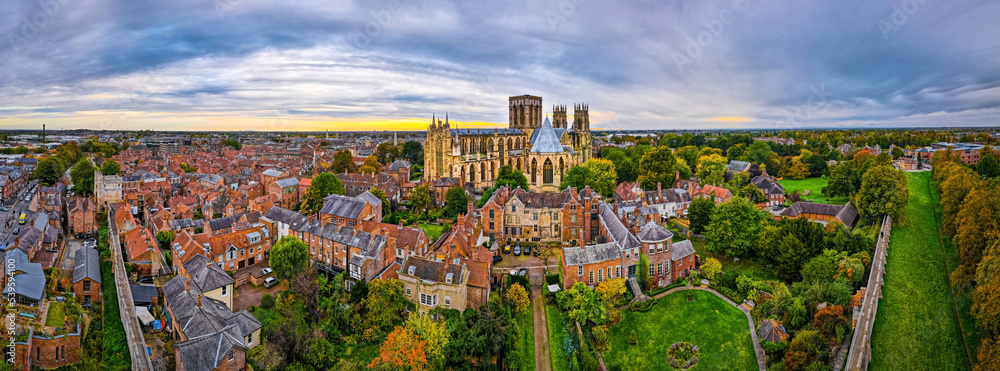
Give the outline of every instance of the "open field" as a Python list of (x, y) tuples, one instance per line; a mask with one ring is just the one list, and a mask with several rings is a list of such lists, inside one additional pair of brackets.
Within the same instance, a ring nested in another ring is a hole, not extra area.
[[(671, 369), (664, 361), (668, 348), (675, 342), (687, 341), (700, 348), (696, 369), (739, 370), (756, 370), (758, 366), (748, 323), (745, 314), (710, 292), (692, 289), (694, 301), (687, 301), (687, 289), (660, 298), (653, 310), (643, 313), (626, 310), (622, 312), (622, 321), (613, 327), (610, 334), (611, 349), (603, 353), (608, 370), (654, 370)], [(631, 331), (637, 334), (637, 346), (628, 344)]]
[(418, 227), (423, 230), (428, 237), (430, 243), (434, 243), (444, 232), (444, 226), (438, 225), (424, 224), (420, 223), (422, 224), (418, 224)]
[[(778, 182), (785, 188), (786, 194), (790, 195), (793, 191), (797, 191), (800, 196), (800, 200), (805, 201), (811, 201), (819, 203), (834, 204), (844, 204), (848, 202), (847, 196), (830, 197), (822, 193), (822, 188), (827, 186), (828, 182), (828, 177), (810, 178), (799, 180), (784, 179)], [(807, 196), (801, 196), (807, 188), (811, 193)]]
[(869, 368), (874, 370), (895, 369), (956, 370), (970, 368), (970, 356), (962, 336), (956, 306), (949, 285), (946, 251), (942, 246), (935, 211), (937, 203), (932, 194), (933, 190), (930, 172), (908, 173), (910, 201), (904, 212), (903, 224), (894, 226), (889, 245), (882, 300), (880, 301), (871, 339), (872, 359)]

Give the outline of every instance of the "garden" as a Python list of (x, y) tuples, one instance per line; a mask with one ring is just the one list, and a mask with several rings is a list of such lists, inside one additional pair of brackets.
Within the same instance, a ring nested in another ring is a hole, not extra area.
[[(643, 370), (664, 369), (664, 364), (658, 360), (666, 359), (671, 346), (678, 342), (686, 342), (698, 347), (697, 356), (697, 368), (702, 369), (714, 369), (727, 370), (731, 369), (748, 370), (758, 368), (746, 314), (710, 292), (692, 289), (693, 301), (688, 301), (687, 291), (679, 291), (660, 298), (652, 309), (643, 313), (624, 311), (620, 322), (612, 328), (609, 335), (611, 347), (602, 354), (609, 370)], [(633, 332), (636, 345), (630, 345)]]
[[(785, 190), (787, 195), (791, 195), (794, 191), (799, 195), (801, 201), (810, 201), (819, 203), (834, 204), (845, 204), (849, 201), (847, 196), (843, 196), (831, 197), (825, 194), (821, 191), (828, 185), (829, 179), (826, 175), (822, 177), (808, 178), (800, 180), (783, 179), (778, 182)], [(804, 190), (809, 190), (809, 195), (804, 195)]]

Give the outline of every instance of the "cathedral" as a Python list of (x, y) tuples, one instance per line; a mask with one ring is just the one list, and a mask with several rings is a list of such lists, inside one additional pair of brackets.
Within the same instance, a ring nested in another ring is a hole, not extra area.
[(590, 158), (592, 146), (588, 108), (586, 104), (574, 104), (573, 123), (567, 122), (567, 106), (554, 105), (551, 120), (547, 115), (543, 118), (542, 97), (523, 95), (509, 97), (509, 128), (452, 129), (446, 115), (444, 121), (433, 117), (427, 132), (424, 169), (425, 179), (433, 179), (437, 177), (451, 177), (460, 179), (463, 184), (471, 183), (475, 189), (491, 187), (502, 165), (509, 165), (521, 171), (527, 177), (530, 192), (557, 192), (563, 176), (570, 167), (582, 164)]

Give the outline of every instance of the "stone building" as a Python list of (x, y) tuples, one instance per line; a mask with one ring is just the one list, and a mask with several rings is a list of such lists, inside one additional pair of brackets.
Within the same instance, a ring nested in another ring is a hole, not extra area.
[(557, 192), (563, 175), (570, 167), (581, 164), (592, 157), (589, 112), (589, 107), (585, 104), (574, 105), (573, 124), (568, 123), (566, 106), (553, 106), (553, 118), (543, 117), (542, 97), (528, 95), (509, 97), (509, 128), (453, 129), (446, 115), (444, 122), (434, 117), (428, 130), (425, 148), (425, 178), (442, 177), (456, 177), (476, 188), (484, 188), (492, 186), (501, 166), (509, 165), (525, 174), (528, 179), (529, 190), (535, 192)]
[(99, 169), (95, 171), (95, 177), (94, 192), (96, 200), (100, 210), (106, 210), (109, 205), (119, 202), (123, 199), (123, 192), (122, 177), (117, 175), (112, 175), (104, 176)]

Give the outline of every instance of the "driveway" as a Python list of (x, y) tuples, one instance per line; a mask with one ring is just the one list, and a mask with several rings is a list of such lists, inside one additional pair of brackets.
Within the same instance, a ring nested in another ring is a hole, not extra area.
[(282, 282), (271, 288), (266, 288), (262, 286), (255, 286), (248, 282), (236, 288), (236, 295), (233, 301), (233, 312), (237, 312), (248, 307), (260, 305), (261, 299), (264, 294), (270, 294), (271, 296), (275, 296), (279, 290), (287, 290), (287, 284)]
[(72, 270), (74, 267), (74, 262), (76, 253), (79, 249), (83, 248), (83, 240), (80, 240), (72, 238), (68, 238), (62, 260), (58, 266), (63, 269), (68, 269)]

